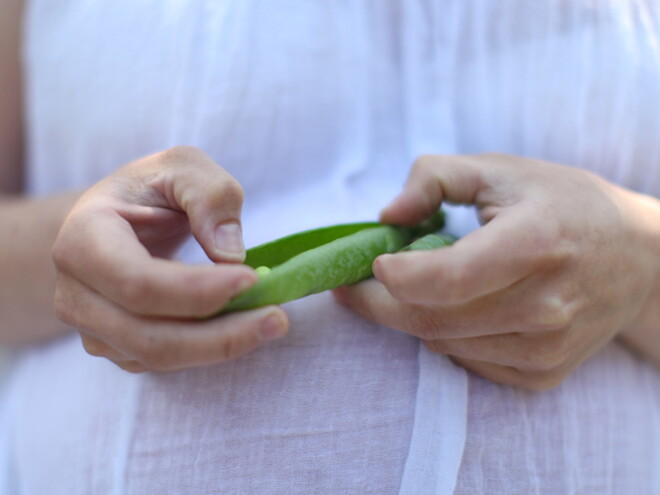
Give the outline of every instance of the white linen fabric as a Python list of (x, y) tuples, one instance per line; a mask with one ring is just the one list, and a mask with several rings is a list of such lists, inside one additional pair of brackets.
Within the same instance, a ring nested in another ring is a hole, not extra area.
[[(472, 153), (498, 151), (542, 158), (595, 171), (610, 180), (652, 195), (660, 195), (660, 10), (653, 1), (477, 0), (336, 1), (179, 0), (33, 0), (28, 4), (25, 44), (30, 189), (35, 195), (88, 186), (128, 161), (181, 143), (200, 147), (234, 175), (245, 188), (244, 231), (248, 246), (308, 227), (372, 218), (399, 191), (413, 159), (423, 153)], [(87, 356), (75, 335), (17, 354), (0, 407), (0, 459), (8, 468), (0, 486), (21, 494), (266, 493), (460, 493), (660, 493), (660, 373), (616, 343), (608, 345), (554, 391), (532, 393), (490, 383), (423, 349), (413, 337), (359, 319), (338, 306), (327, 293), (286, 304), (292, 323), (290, 335), (236, 361), (177, 373), (129, 375), (103, 360)], [(470, 209), (453, 208), (449, 228), (459, 236), (477, 226)], [(198, 246), (189, 243), (180, 256), (191, 263), (206, 262)]]

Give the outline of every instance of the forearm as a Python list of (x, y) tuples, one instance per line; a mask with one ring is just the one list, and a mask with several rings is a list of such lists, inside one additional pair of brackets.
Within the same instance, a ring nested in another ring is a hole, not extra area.
[(637, 202), (639, 206), (637, 216), (638, 224), (644, 234), (641, 239), (645, 250), (650, 253), (649, 258), (649, 270), (654, 275), (655, 283), (648, 293), (640, 296), (643, 302), (638, 318), (620, 334), (620, 340), (646, 358), (650, 360), (660, 367), (660, 203), (658, 199), (646, 196), (637, 196)]
[(66, 327), (56, 319), (52, 307), (55, 278), (55, 272), (51, 259), (51, 248), (64, 218), (80, 193), (69, 193), (38, 200), (7, 197), (0, 198), (0, 344), (13, 346), (33, 342), (58, 335), (67, 331)]

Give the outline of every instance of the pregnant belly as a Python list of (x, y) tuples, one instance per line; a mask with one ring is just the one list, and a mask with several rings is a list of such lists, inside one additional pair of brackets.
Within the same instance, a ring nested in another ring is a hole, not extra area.
[(13, 375), (13, 404), (14, 463), (18, 484), (28, 493), (72, 494), (103, 493), (372, 493), (397, 493), (410, 443), (418, 377), (418, 343), (414, 338), (362, 321), (336, 304), (328, 293), (286, 304), (293, 325), (288, 336), (236, 361), (177, 373), (130, 375), (103, 360), (85, 355), (76, 335), (26, 353)]

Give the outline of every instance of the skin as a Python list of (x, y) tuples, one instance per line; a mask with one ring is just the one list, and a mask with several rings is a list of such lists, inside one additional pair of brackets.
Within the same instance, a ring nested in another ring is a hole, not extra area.
[[(283, 336), (288, 328), (288, 318), (280, 307), (271, 306), (204, 321), (197, 319), (208, 314), (257, 282), (255, 271), (240, 263), (245, 257), (240, 226), (243, 192), (238, 182), (200, 150), (189, 147), (178, 147), (142, 159), (121, 168), (88, 190), (74, 206), (64, 223), (53, 248), (53, 257), (57, 271), (55, 306), (59, 319), (80, 330), (84, 347), (90, 354), (108, 358), (127, 371), (170, 371), (235, 359), (269, 340)], [(215, 265), (190, 266), (172, 260), (174, 253), (191, 232)]]
[[(201, 323), (194, 318), (254, 283), (257, 277), (251, 269), (237, 265), (244, 255), (240, 230), (241, 189), (237, 182), (198, 149), (176, 148), (135, 162), (121, 169), (85, 193), (74, 191), (37, 199), (28, 198), (23, 191), (23, 140), (21, 70), (19, 61), (20, 31), (23, 1), (9, 0), (0, 3), (0, 111), (0, 345), (18, 346), (32, 344), (70, 332), (72, 325), (80, 328), (83, 345), (91, 354), (106, 357), (131, 372), (177, 369), (234, 358), (287, 331), (288, 321), (282, 309), (270, 307)], [(221, 265), (189, 267), (166, 259), (192, 231), (212, 259)], [(224, 236), (218, 235), (220, 225), (232, 225)]]
[(376, 259), (372, 268), (377, 279), (335, 291), (339, 300), (366, 318), (421, 338), (431, 350), (451, 356), (455, 362), (493, 381), (541, 391), (557, 385), (582, 362), (616, 336), (660, 365), (660, 201), (628, 191), (585, 171), (515, 156), (484, 155), (480, 156), (425, 156), (416, 161), (403, 192), (382, 212), (381, 221), (405, 225), (415, 224), (436, 210), (443, 201), (477, 205), (483, 227), (441, 250), (384, 255)]
[(56, 319), (52, 304), (55, 281), (55, 272), (50, 259), (50, 249), (64, 217), (78, 196), (77, 191), (34, 201), (25, 199), (22, 195), (23, 185), (23, 141), (21, 73), (19, 59), (20, 20), (24, 3), (14, 0), (0, 1), (0, 109), (0, 214), (0, 344), (18, 346), (53, 337), (68, 331), (67, 327)]
[[(346, 236), (347, 224), (305, 231), (248, 250), (245, 263), (253, 267), (260, 276), (259, 282), (221, 309), (220, 313), (256, 308), (268, 304), (280, 304), (348, 284), (352, 284), (370, 277), (373, 260), (380, 254), (397, 251), (403, 248), (417, 236), (437, 230), (444, 222), (444, 216), (440, 215), (430, 223), (410, 229), (372, 223), (369, 227), (358, 230), (362, 224), (353, 224), (355, 232)], [(445, 245), (447, 241), (438, 236), (428, 236), (425, 243), (418, 240), (414, 247), (429, 248)], [(296, 254), (286, 257), (287, 252)], [(259, 266), (262, 262), (269, 266)]]
[[(451, 356), (455, 361), (492, 380), (535, 389), (552, 387), (587, 357), (616, 336), (656, 362), (660, 361), (658, 259), (660, 212), (658, 201), (614, 186), (586, 172), (515, 157), (492, 156), (486, 157), (425, 157), (419, 160), (404, 191), (383, 213), (381, 221), (404, 224), (417, 223), (445, 200), (479, 205), (485, 227), (440, 252), (406, 253), (381, 257), (373, 265), (378, 280), (337, 291), (339, 298), (364, 316), (421, 337), (431, 349)], [(236, 181), (199, 150), (178, 147), (137, 161), (122, 168), (83, 194), (76, 192), (35, 200), (23, 196), (23, 175), (20, 66), (18, 56), (21, 1), (7, 0), (0, 5), (0, 164), (0, 343), (17, 345), (43, 340), (78, 327), (87, 352), (107, 358), (130, 371), (179, 369), (235, 358), (264, 342), (285, 334), (288, 324), (284, 311), (272, 306), (199, 323), (194, 316), (206, 314), (258, 280), (253, 270), (236, 265), (243, 257), (240, 227), (242, 192)], [(189, 267), (169, 259), (178, 245), (192, 232), (217, 266)], [(233, 225), (222, 236), (219, 225)]]

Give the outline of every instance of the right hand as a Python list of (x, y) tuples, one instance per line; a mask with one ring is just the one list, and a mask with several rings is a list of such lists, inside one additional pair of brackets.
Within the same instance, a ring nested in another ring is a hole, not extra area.
[[(177, 370), (237, 358), (267, 341), (284, 335), (288, 327), (288, 318), (281, 308), (272, 306), (205, 320), (198, 318), (212, 313), (258, 281), (255, 271), (240, 263), (245, 257), (240, 224), (243, 191), (237, 181), (200, 150), (188, 147), (177, 147), (127, 164), (89, 189), (74, 206), (64, 223), (53, 248), (53, 258), (57, 271), (55, 306), (59, 319), (80, 330), (83, 344), (88, 353), (110, 359), (123, 369), (133, 372)], [(215, 265), (190, 266), (169, 259), (191, 232)]]

